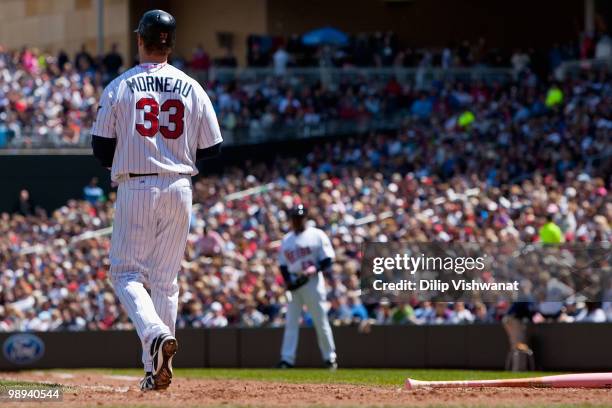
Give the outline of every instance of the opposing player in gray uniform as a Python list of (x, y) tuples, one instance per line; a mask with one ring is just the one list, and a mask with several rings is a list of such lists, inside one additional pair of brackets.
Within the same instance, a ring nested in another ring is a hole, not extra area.
[[(172, 360), (178, 348), (175, 332), (178, 303), (177, 275), (184, 255), (192, 206), (192, 190), (191, 177), (198, 173), (195, 161), (218, 154), (222, 140), (216, 116), (209, 98), (197, 82), (167, 62), (175, 40), (175, 19), (163, 10), (151, 10), (144, 14), (137, 29), (140, 64), (122, 74), (106, 87), (100, 101), (96, 120), (92, 129), (92, 145), (95, 155), (104, 167), (111, 168), (111, 179), (118, 184), (118, 190), (110, 253), (110, 277), (117, 295), (136, 328), (142, 344), (145, 375), (140, 384), (142, 390), (160, 390), (169, 387), (172, 377)], [(151, 294), (144, 288), (144, 282), (149, 285)]]
[(325, 233), (320, 229), (306, 226), (307, 209), (301, 204), (291, 210), (292, 231), (283, 238), (280, 250), (279, 259), (280, 269), (289, 293), (290, 300), (288, 305), (281, 354), (281, 360), (276, 367), (283, 368), (290, 368), (294, 367), (299, 337), (299, 323), (304, 304), (312, 318), (323, 360), (328, 368), (337, 369), (336, 353), (332, 330), (327, 316), (325, 279), (323, 273), (330, 269), (335, 255), (331, 242)]

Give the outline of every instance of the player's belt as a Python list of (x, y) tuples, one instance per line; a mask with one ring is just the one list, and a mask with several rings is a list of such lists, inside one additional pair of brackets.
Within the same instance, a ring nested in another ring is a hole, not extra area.
[[(129, 177), (132, 178), (137, 177), (154, 176), (158, 176), (161, 174), (159, 173), (140, 173), (142, 174), (136, 173), (128, 173)], [(180, 175), (189, 176), (192, 174), (188, 173), (177, 173)]]

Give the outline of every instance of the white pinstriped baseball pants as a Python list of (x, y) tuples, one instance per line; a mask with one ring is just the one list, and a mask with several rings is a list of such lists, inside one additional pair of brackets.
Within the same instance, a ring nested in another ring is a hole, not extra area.
[[(192, 188), (190, 176), (170, 175), (145, 176), (126, 179), (119, 184), (110, 250), (110, 277), (117, 295), (135, 326), (143, 347), (142, 359), (146, 371), (151, 371), (152, 363), (149, 353), (150, 342), (160, 334), (169, 333), (174, 335), (178, 304), (178, 291), (177, 277), (184, 254), (189, 226), (192, 202)], [(144, 287), (144, 283), (149, 285), (151, 296)]]

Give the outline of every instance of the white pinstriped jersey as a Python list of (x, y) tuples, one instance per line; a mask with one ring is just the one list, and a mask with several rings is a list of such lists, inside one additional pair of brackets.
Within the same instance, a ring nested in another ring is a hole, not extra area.
[(112, 180), (117, 180), (127, 173), (187, 173), (193, 175), (198, 173), (196, 165), (196, 150), (210, 147), (223, 141), (221, 135), (216, 115), (208, 96), (199, 83), (178, 69), (167, 63), (159, 64), (141, 64), (125, 72), (110, 83), (105, 89), (100, 101), (96, 120), (92, 128), (92, 135), (108, 138), (117, 138), (117, 143), (111, 171)]

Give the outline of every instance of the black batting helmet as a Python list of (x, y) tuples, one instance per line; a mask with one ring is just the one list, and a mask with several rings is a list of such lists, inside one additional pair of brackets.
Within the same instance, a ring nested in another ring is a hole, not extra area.
[(158, 10), (151, 10), (144, 13), (139, 23), (138, 27), (135, 31), (141, 36), (146, 45), (158, 48), (173, 48), (175, 41), (176, 21), (172, 15), (162, 10), (156, 9)]
[(297, 205), (291, 209), (290, 214), (291, 217), (305, 217), (307, 214), (307, 209), (303, 204), (299, 204)]

